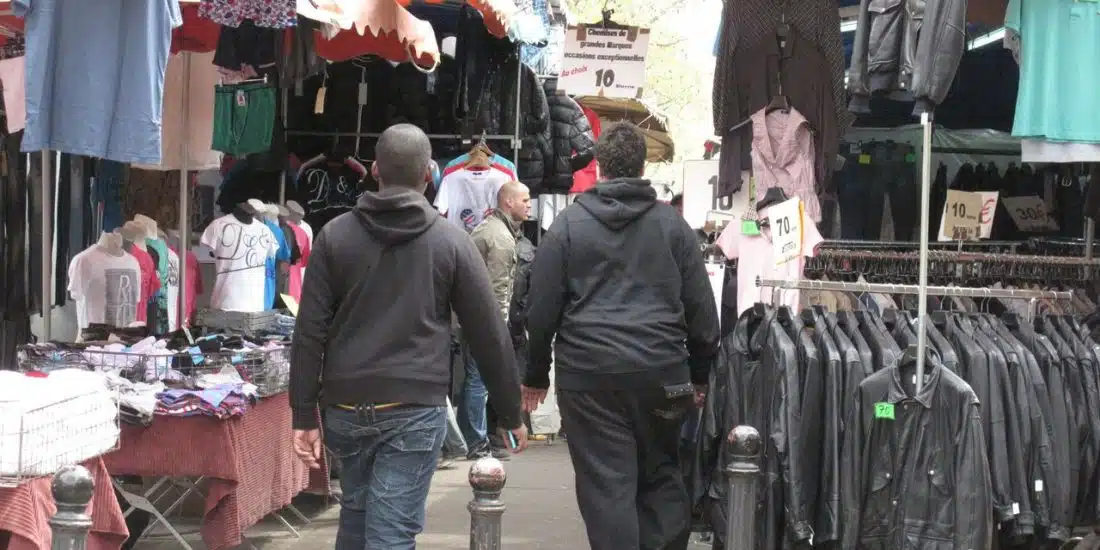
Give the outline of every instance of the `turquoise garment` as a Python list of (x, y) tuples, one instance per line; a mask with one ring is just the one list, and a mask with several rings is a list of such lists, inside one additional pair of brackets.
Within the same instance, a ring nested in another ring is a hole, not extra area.
[(1100, 143), (1100, 112), (1096, 92), (1100, 85), (1100, 4), (1071, 0), (1011, 0), (1007, 9), (1005, 26), (1018, 32), (1021, 38), (1020, 66), (1020, 82), (1013, 129), (1013, 136), (1059, 141), (1089, 142)]
[(277, 290), (277, 261), (289, 262), (291, 250), (289, 245), (282, 230), (277, 223), (263, 219), (263, 223), (269, 228), (274, 235), (277, 243), (277, 252), (274, 258), (269, 256), (266, 261), (265, 299), (266, 309), (273, 309), (274, 307)]
[(169, 328), (168, 319), (168, 308), (167, 287), (172, 284), (169, 263), (169, 250), (166, 242), (161, 239), (146, 239), (146, 246), (156, 253), (151, 255), (155, 260), (155, 267), (161, 283), (160, 287), (154, 296), (154, 302), (156, 306), (156, 315), (148, 318), (147, 323), (155, 334), (166, 334)]

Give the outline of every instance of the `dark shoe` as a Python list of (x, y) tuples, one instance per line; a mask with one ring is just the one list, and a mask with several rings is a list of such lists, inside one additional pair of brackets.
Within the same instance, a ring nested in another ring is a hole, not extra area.
[(488, 441), (482, 441), (471, 446), (466, 458), (469, 460), (476, 460), (484, 457), (491, 456), (491, 448)]
[(449, 457), (441, 456), (438, 462), (437, 467), (438, 470), (447, 470), (455, 468), (455, 460)]
[(511, 456), (510, 452), (504, 449), (500, 448), (492, 448), (491, 453), (492, 457), (502, 461), (506, 461), (510, 460)]

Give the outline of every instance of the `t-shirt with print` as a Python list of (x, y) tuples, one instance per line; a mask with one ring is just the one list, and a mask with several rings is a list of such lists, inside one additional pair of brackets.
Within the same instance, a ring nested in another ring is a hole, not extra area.
[(349, 162), (334, 164), (323, 161), (303, 168), (298, 175), (298, 188), (301, 195), (305, 200), (304, 206), (307, 212), (305, 218), (311, 225), (319, 230), (329, 221), (353, 208), (358, 199), (367, 188), (365, 184), (368, 175), (357, 165)]
[(176, 331), (179, 327), (179, 298), (180, 288), (179, 284), (180, 280), (180, 259), (175, 250), (167, 247), (166, 254), (168, 261), (168, 281), (165, 288), (167, 301), (168, 327), (168, 331)]
[[(186, 256), (186, 273), (187, 273), (185, 293), (185, 309), (182, 315), (177, 320), (178, 326), (189, 325), (195, 309), (195, 303), (196, 297), (204, 292), (204, 288), (202, 274), (197, 257), (194, 252), (188, 250)], [(178, 258), (178, 249), (172, 246), (171, 250), (176, 253)]]
[(127, 327), (137, 321), (142, 288), (142, 275), (140, 265), (135, 257), (120, 250), (113, 254), (108, 248), (97, 244), (76, 255), (70, 263), (68, 271), (68, 291), (76, 302), (78, 329), (84, 329), (92, 323), (103, 324), (115, 327)]
[(171, 44), (172, 29), (183, 23), (178, 0), (97, 0), (94, 9), (89, 9), (87, 0), (13, 0), (12, 12), (25, 20), (26, 48), (26, 124), (21, 149), (26, 152), (46, 149), (127, 163), (158, 164), (161, 159), (161, 129), (165, 75)]
[[(717, 243), (727, 258), (737, 259), (738, 293), (737, 300), (738, 316), (756, 303), (763, 303), (778, 306), (787, 306), (798, 312), (799, 304), (799, 290), (780, 290), (780, 303), (772, 304), (773, 288), (757, 287), (756, 279), (801, 280), (806, 258), (815, 256), (815, 248), (824, 240), (815, 225), (803, 209), (801, 216), (802, 235), (802, 256), (781, 265), (776, 264), (770, 228), (762, 228), (759, 235), (743, 235), (740, 223), (730, 223), (719, 238)], [(760, 219), (767, 219), (767, 208), (760, 212)]]
[(436, 208), (448, 219), (468, 232), (472, 232), (497, 205), (497, 195), (504, 184), (515, 179), (514, 173), (510, 173), (495, 165), (482, 169), (454, 166), (445, 170), (435, 204)]
[(211, 249), (214, 257), (216, 279), (211, 298), (211, 308), (228, 311), (256, 312), (265, 311), (266, 262), (277, 254), (278, 247), (276, 237), (264, 223), (254, 219), (247, 223), (243, 223), (231, 214), (216, 219), (206, 228), (200, 240), (201, 244)]

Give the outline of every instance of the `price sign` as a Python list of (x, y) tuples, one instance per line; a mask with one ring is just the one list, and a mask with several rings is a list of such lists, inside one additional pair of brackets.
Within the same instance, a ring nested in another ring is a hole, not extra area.
[(980, 194), (955, 190), (948, 190), (943, 216), (943, 235), (952, 240), (978, 240), (982, 237), (981, 222), (983, 203), (983, 198)]
[(1056, 231), (1060, 229), (1047, 210), (1046, 203), (1039, 196), (1025, 196), (1021, 197), (1004, 197), (1002, 200), (1010, 216), (1021, 231), (1028, 232), (1039, 232)]
[(802, 253), (802, 204), (800, 199), (796, 197), (772, 206), (768, 208), (768, 216), (771, 229), (771, 235), (776, 265), (781, 265), (800, 257)]
[(565, 39), (562, 64), (557, 88), (575, 96), (593, 96), (640, 99), (645, 82), (645, 64), (651, 30), (637, 27), (617, 28), (605, 28), (599, 25), (569, 26)]

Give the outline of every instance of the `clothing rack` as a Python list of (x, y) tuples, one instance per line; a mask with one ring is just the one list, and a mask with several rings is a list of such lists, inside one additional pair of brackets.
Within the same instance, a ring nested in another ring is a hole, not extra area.
[(987, 156), (1013, 156), (1017, 157), (1021, 156), (1021, 151), (1017, 150), (1013, 151), (998, 149), (971, 148), (961, 147), (951, 147), (933, 146), (930, 151), (934, 153), (955, 154), (982, 155)]
[[(832, 239), (823, 241), (819, 246), (823, 249), (842, 248), (880, 249), (899, 248), (919, 248), (919, 242), (901, 241), (875, 241), (853, 240), (837, 240)], [(1014, 253), (1018, 247), (1028, 244), (1022, 241), (968, 241), (959, 243), (952, 242), (928, 243), (932, 246), (956, 249), (960, 246), (974, 248), (1007, 248)]]
[[(781, 290), (811, 290), (828, 291), (931, 296), (987, 298), (991, 299), (1026, 299), (1030, 301), (1028, 320), (1034, 319), (1038, 299), (1070, 301), (1073, 297), (1073, 291), (1058, 291), (1019, 289), (1007, 289), (941, 286), (903, 285), (876, 283), (806, 280), (782, 280), (757, 278), (756, 286), (773, 289), (773, 303), (779, 303)], [(922, 380), (923, 371), (917, 377)]]
[[(1010, 253), (1002, 254), (976, 252), (927, 250), (927, 258), (932, 261), (955, 262), (971, 262), (1040, 265), (1079, 266), (1100, 266), (1100, 259), (1093, 259), (1063, 256), (1018, 255)], [(856, 250), (849, 250), (824, 248), (817, 251), (815, 258), (828, 258), (880, 260), (916, 260), (920, 257), (912, 252)]]

